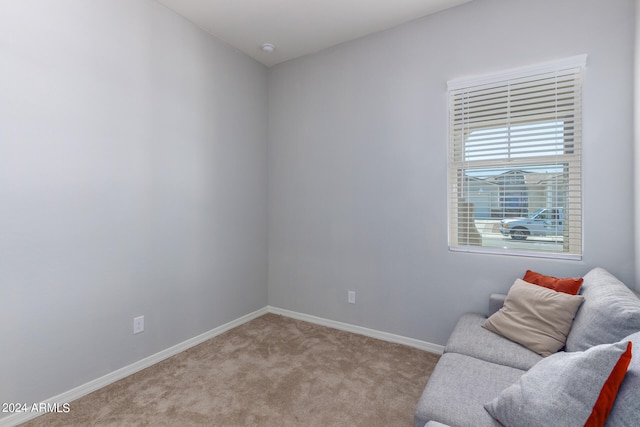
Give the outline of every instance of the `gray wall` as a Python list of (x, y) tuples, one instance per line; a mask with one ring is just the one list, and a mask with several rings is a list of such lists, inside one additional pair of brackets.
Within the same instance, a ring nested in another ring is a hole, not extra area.
[[(558, 276), (580, 276), (596, 265), (608, 269), (633, 288), (634, 284), (633, 127), (632, 113), (634, 34), (634, 0), (541, 0), (478, 0), (415, 22), (271, 68), (269, 78), (269, 305), (354, 324), (443, 345), (458, 316), (466, 310), (485, 311), (489, 293), (505, 290), (528, 269)], [(447, 251), (447, 115), (446, 82), (451, 79), (493, 72), (588, 53), (583, 116), (584, 260), (572, 261), (456, 253)], [(347, 305), (347, 289), (357, 291), (357, 304)]]
[[(39, 402), (261, 308), (267, 305), (267, 186), (267, 68), (214, 39), (160, 5), (148, 0), (24, 0), (2, 2), (0, 9), (0, 369), (0, 402)], [(132, 335), (132, 318), (144, 314), (147, 328), (143, 334)]]
[[(640, 0), (636, 0), (636, 24), (634, 66), (633, 70), (634, 96), (633, 114), (634, 134), (634, 169), (635, 178), (634, 182), (635, 210), (635, 218), (636, 254), (640, 254), (640, 225), (640, 199), (637, 195), (640, 190), (640, 171), (636, 165), (640, 165)], [(635, 262), (636, 272), (636, 291), (640, 292), (640, 263)]]

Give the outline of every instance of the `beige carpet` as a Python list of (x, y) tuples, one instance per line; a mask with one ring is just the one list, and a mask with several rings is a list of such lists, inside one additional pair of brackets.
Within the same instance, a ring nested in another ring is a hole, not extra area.
[(419, 350), (276, 315), (267, 314), (115, 383), (70, 403), (70, 413), (46, 413), (23, 426), (188, 426), (192, 425), (221, 426), (412, 426), (415, 406), (439, 356)]

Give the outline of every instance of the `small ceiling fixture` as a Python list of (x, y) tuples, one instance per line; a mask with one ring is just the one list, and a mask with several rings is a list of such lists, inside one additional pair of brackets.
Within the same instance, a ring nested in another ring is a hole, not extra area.
[(270, 54), (274, 52), (275, 48), (275, 46), (271, 43), (265, 43), (261, 46), (261, 50), (265, 53)]

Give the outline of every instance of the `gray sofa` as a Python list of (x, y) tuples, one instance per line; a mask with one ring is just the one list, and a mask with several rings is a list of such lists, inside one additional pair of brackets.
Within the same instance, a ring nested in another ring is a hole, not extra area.
[[(540, 355), (481, 326), (487, 317), (481, 314), (467, 313), (460, 318), (445, 347), (444, 352), (429, 380), (416, 408), (414, 419), (415, 427), (440, 427), (445, 426), (464, 427), (501, 426), (483, 406), (494, 399), (505, 389), (519, 380), (522, 375), (544, 358)], [(579, 294), (585, 298), (575, 317), (567, 338), (565, 352), (581, 352), (599, 344), (614, 343), (626, 338), (633, 343), (633, 357), (605, 426), (640, 426), (640, 400), (637, 396), (640, 389), (640, 299), (620, 281), (604, 269), (596, 268), (586, 274)], [(492, 295), (490, 299), (489, 315), (500, 309), (505, 295)]]

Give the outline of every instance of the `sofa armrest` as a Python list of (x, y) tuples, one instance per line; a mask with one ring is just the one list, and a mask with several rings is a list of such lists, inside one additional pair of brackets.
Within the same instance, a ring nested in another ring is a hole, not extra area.
[(488, 316), (490, 316), (498, 311), (503, 305), (506, 298), (506, 294), (499, 294), (495, 293), (490, 295), (489, 306), (489, 311)]

